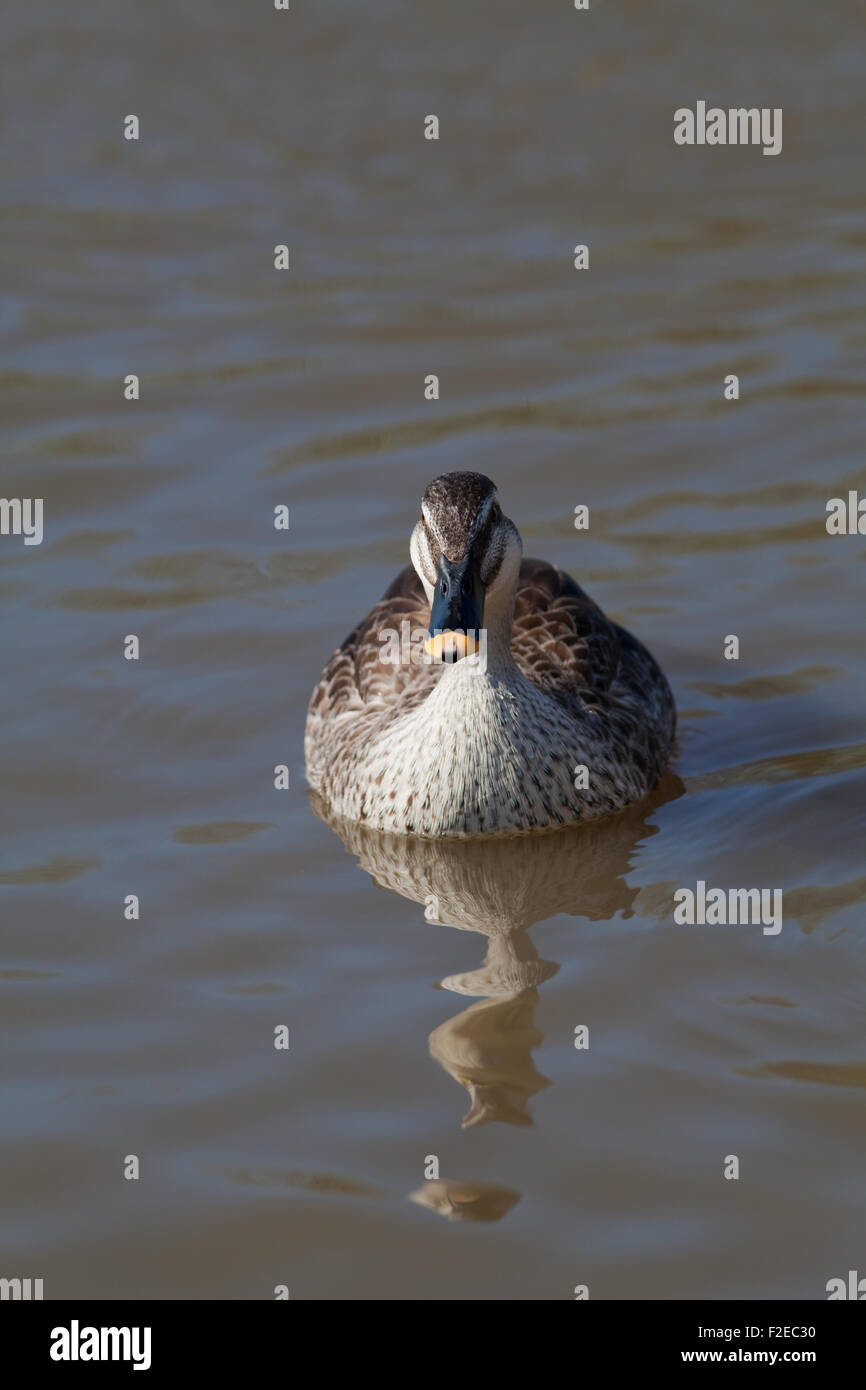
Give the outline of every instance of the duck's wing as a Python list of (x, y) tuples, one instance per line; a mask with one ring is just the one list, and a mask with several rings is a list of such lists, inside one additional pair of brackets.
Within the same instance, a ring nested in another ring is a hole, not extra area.
[(442, 666), (407, 659), (410, 650), (420, 655), (427, 633), (429, 606), (422, 585), (413, 567), (409, 565), (403, 569), (368, 615), (349, 635), (335, 652), (326, 666), (311, 698), (309, 715), (325, 722), (340, 714), (392, 708), (402, 713), (424, 698), (441, 675)]
[(616, 677), (620, 662), (622, 630), (606, 617), (570, 576), (554, 566), (540, 560), (524, 559), (521, 566), (516, 596), (511, 645), (512, 656), (522, 673), (547, 694), (566, 703), (584, 694), (588, 699), (607, 691)]
[(599, 743), (608, 738), (612, 763), (630, 759), (649, 785), (663, 772), (673, 744), (676, 722), (675, 702), (667, 680), (650, 652), (628, 631), (608, 619), (568, 574), (542, 561), (525, 560), (520, 571), (511, 648), (516, 663), (528, 679), (575, 714), (590, 714), (602, 717), (594, 735)]
[[(585, 704), (602, 700), (619, 674), (622, 655), (630, 660), (636, 641), (608, 618), (568, 574), (545, 561), (523, 559), (517, 587), (511, 645), (512, 655), (521, 672), (545, 693), (567, 704), (576, 699)], [(406, 565), (365, 619), (352, 631), (327, 663), (311, 700), (310, 712), (325, 720), (345, 712), (357, 713), (369, 707), (399, 709), (401, 713), (425, 698), (444, 670), (441, 664), (405, 660), (409, 647), (420, 653), (427, 632), (429, 604), (413, 565)], [(389, 645), (400, 639), (399, 660), (387, 660)]]

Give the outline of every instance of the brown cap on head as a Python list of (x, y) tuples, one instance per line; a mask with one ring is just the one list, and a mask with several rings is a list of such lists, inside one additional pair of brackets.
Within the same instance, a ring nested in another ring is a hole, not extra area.
[(495, 484), (486, 476), (475, 472), (459, 471), (442, 475), (431, 482), (425, 490), (422, 500), (422, 515), (441, 551), (450, 561), (464, 557), (496, 504), (494, 500), (496, 492)]

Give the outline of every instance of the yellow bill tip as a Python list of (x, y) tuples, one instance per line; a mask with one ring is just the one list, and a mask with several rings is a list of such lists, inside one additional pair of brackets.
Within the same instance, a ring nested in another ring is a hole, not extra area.
[(436, 633), (425, 641), (424, 648), (429, 655), (439, 659), (456, 656), (463, 657), (473, 654), (478, 648), (478, 642), (475, 633), (467, 633), (457, 630), (447, 630)]

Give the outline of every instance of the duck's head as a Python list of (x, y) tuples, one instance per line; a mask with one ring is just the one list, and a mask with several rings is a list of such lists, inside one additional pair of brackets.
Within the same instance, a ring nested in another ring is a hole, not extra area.
[(410, 544), (410, 557), (431, 605), (426, 652), (441, 660), (453, 662), (478, 650), (481, 629), (509, 625), (522, 553), (522, 542), (515, 526), (501, 511), (495, 485), (487, 476), (473, 472), (454, 472), (437, 477), (423, 493), (420, 518), (413, 531)]

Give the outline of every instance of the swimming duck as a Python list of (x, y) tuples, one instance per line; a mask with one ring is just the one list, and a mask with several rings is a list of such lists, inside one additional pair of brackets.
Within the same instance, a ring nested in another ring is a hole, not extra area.
[(425, 490), (410, 542), (411, 562), (329, 660), (313, 693), (307, 715), (305, 747), (308, 780), (335, 815), (384, 831), (428, 837), (491, 835), (547, 830), (615, 811), (643, 798), (658, 781), (672, 753), (676, 717), (673, 697), (664, 674), (642, 643), (605, 616), (569, 575), (548, 563), (522, 558), (522, 543), (515, 525), (502, 513), (495, 484), (477, 472), (452, 472), (435, 479)]

